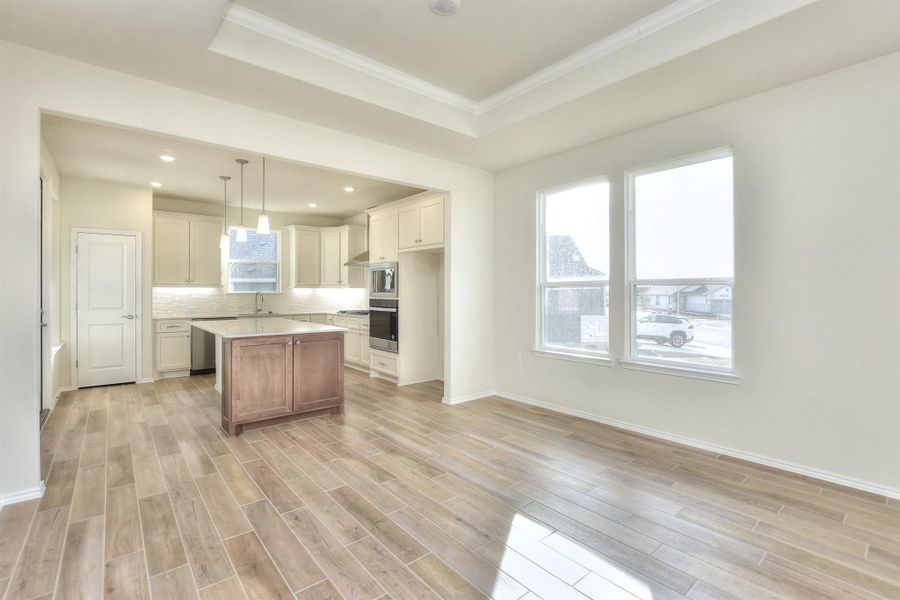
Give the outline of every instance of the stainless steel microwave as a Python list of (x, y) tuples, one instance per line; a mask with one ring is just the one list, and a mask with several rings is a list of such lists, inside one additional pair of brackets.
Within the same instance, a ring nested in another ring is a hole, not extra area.
[(398, 298), (398, 263), (394, 262), (370, 264), (369, 295), (372, 298)]

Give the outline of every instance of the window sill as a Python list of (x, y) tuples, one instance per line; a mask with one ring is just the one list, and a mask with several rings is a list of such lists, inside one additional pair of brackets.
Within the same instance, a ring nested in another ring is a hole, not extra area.
[(532, 349), (532, 354), (537, 357), (570, 361), (575, 362), (607, 366), (611, 366), (614, 362), (607, 356), (569, 352), (544, 349)]
[(627, 369), (660, 374), (671, 375), (694, 379), (737, 385), (741, 382), (741, 377), (735, 373), (702, 369), (681, 367), (670, 365), (665, 365), (654, 362), (644, 361), (632, 359), (620, 359), (618, 362), (622, 367)]

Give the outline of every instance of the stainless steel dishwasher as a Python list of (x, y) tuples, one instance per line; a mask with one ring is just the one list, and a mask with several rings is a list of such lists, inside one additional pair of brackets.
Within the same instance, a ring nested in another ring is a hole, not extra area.
[[(215, 335), (211, 333), (192, 327), (191, 336), (191, 367), (190, 371), (191, 375), (214, 372), (216, 367), (215, 356)], [(198, 321), (235, 320), (237, 317), (213, 317), (209, 318), (197, 318), (191, 320)]]

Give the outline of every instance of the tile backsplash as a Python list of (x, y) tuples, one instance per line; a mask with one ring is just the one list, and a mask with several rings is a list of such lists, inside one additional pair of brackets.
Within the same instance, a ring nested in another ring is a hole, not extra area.
[[(225, 293), (219, 288), (167, 288), (157, 287), (152, 290), (152, 315), (154, 319), (192, 317), (235, 315), (254, 312), (254, 294), (243, 294)], [(263, 310), (279, 313), (300, 313), (333, 312), (346, 309), (366, 309), (368, 300), (365, 289), (351, 288), (313, 288), (309, 289), (292, 289), (282, 293), (264, 293)]]

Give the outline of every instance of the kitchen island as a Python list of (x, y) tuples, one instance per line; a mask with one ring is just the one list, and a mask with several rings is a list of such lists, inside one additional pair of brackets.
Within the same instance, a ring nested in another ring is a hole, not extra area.
[(254, 318), (217, 321), (192, 321), (191, 326), (216, 335), (216, 378), (221, 390), (222, 428), (231, 435), (239, 435), (244, 428), (271, 424), (327, 412), (343, 414), (344, 392), (343, 369), (345, 328), (276, 318)]

